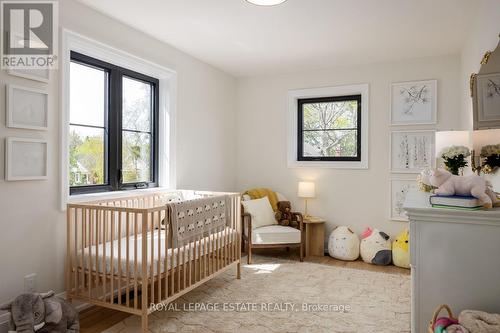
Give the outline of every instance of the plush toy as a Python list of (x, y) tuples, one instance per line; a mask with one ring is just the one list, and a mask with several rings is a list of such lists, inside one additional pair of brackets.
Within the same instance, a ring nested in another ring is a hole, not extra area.
[(291, 203), (288, 201), (279, 201), (277, 204), (278, 211), (275, 214), (276, 219), (280, 225), (285, 226), (287, 226), (298, 227), (299, 223), (296, 216), (293, 215), (291, 211)]
[(27, 332), (47, 333), (62, 332), (75, 333), (79, 332), (79, 321), (78, 314), (72, 305), (68, 302), (55, 296), (53, 290), (46, 293), (22, 294), (12, 302), (3, 306), (1, 310), (11, 311), (10, 326), (10, 330), (20, 333), (29, 333)]
[(449, 171), (442, 169), (435, 169), (429, 179), (430, 185), (437, 187), (433, 192), (439, 195), (461, 195), (466, 196), (470, 195), (480, 200), (484, 208), (490, 209), (494, 206), (500, 206), (500, 201), (484, 179), (477, 175), (460, 176), (452, 175)]
[(458, 322), (456, 319), (445, 317), (439, 317), (435, 322), (432, 327), (434, 331), (434, 333), (446, 333), (447, 331), (447, 327), (458, 324)]
[(367, 228), (363, 234), (360, 247), (360, 253), (362, 258), (364, 262), (371, 263), (377, 265), (390, 265), (392, 258), (390, 237), (387, 234), (376, 229)]
[(328, 249), (330, 256), (339, 259), (349, 261), (353, 261), (359, 258), (359, 249), (360, 243), (359, 238), (349, 227), (345, 226), (340, 226), (335, 228), (329, 236)]
[(409, 232), (407, 229), (400, 234), (399, 234), (395, 240), (392, 244), (392, 257), (394, 265), (404, 268), (410, 268), (409, 240)]

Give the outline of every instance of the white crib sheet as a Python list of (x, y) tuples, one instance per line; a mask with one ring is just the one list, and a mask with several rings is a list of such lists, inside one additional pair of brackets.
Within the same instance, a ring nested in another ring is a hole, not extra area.
[[(102, 273), (104, 264), (107, 275), (111, 273), (111, 262), (113, 262), (113, 268), (114, 274), (118, 274), (120, 262), (122, 276), (127, 276), (126, 265), (127, 267), (127, 236), (113, 242), (113, 255), (111, 252), (111, 242), (84, 248), (83, 263), (84, 268), (92, 267), (92, 271)], [(199, 256), (198, 249), (201, 245), (201, 249), (202, 255), (207, 242), (207, 252), (210, 252), (209, 246), (219, 249), (224, 246), (224, 238), (227, 243), (236, 242), (237, 231), (227, 226), (224, 230), (206, 237), (180, 248), (180, 260), (185, 263), (194, 258)], [(169, 249), (165, 255), (165, 230), (156, 230), (152, 233), (148, 232), (147, 236), (148, 270), (148, 275), (150, 275), (150, 264), (152, 260), (151, 248), (153, 239), (154, 257), (153, 274), (158, 276), (158, 235), (161, 239), (160, 252), (160, 273), (165, 272), (165, 259), (167, 256), (167, 269), (171, 269), (173, 254), (173, 267), (177, 267), (177, 255), (178, 249)], [(134, 249), (135, 243), (135, 236), (130, 236), (128, 240), (129, 246), (129, 277), (135, 277), (135, 253)], [(142, 273), (142, 234), (137, 236), (137, 277), (141, 277)], [(82, 255), (80, 250), (78, 255), (76, 264), (80, 267), (82, 266)], [(121, 247), (121, 257), (119, 254), (119, 243)], [(96, 267), (97, 258), (100, 266)], [(88, 262), (91, 257), (91, 264)], [(197, 249), (195, 254), (195, 244)], [(104, 255), (104, 245), (106, 250)]]

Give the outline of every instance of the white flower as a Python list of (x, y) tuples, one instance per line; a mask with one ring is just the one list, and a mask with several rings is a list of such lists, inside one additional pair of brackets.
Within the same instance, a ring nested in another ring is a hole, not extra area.
[(470, 157), (471, 153), (468, 147), (462, 146), (450, 146), (452, 147), (447, 147), (443, 149), (440, 153), (440, 156), (444, 159), (451, 159), (460, 155), (461, 155), (465, 158)]
[(487, 157), (493, 155), (500, 155), (500, 144), (495, 144), (497, 145), (487, 145), (481, 148), (481, 156), (483, 157)]

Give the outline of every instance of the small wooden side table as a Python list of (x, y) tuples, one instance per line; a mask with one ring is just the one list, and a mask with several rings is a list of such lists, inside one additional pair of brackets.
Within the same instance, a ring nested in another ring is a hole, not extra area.
[(325, 224), (326, 220), (318, 217), (308, 217), (304, 218), (304, 222), (306, 230), (306, 256), (324, 256), (324, 252)]

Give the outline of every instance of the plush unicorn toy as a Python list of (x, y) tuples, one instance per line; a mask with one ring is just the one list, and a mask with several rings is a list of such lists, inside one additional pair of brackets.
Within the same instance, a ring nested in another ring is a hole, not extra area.
[(462, 195), (466, 196), (470, 195), (480, 200), (484, 208), (490, 209), (494, 206), (500, 206), (500, 201), (497, 196), (488, 185), (486, 181), (481, 177), (476, 175), (460, 176), (453, 175), (445, 169), (435, 169), (429, 178), (430, 185), (437, 187), (434, 191), (435, 194), (442, 195)]

